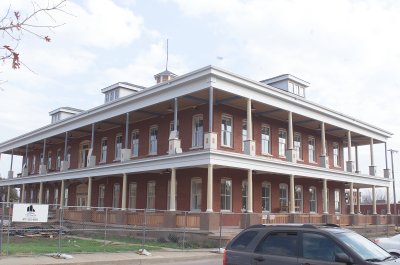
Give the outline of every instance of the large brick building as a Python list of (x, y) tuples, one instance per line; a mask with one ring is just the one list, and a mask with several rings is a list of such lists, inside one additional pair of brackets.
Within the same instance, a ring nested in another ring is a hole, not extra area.
[[(205, 229), (213, 228), (213, 217), (216, 212), (224, 211), (237, 213), (246, 212), (253, 222), (259, 222), (262, 214), (278, 214), (288, 217), (284, 221), (297, 220), (289, 217), (311, 214), (323, 220), (340, 213), (345, 214), (345, 190), (351, 189), (349, 215), (358, 213), (356, 195), (360, 188), (385, 187), (388, 194), (391, 183), (387, 170), (376, 172), (374, 162), (374, 144), (385, 144), (391, 133), (306, 100), (305, 93), (308, 83), (291, 75), (283, 75), (258, 82), (212, 66), (208, 66), (181, 76), (165, 71), (155, 76), (157, 84), (151, 87), (143, 87), (127, 83), (118, 83), (103, 89), (106, 102), (102, 105), (86, 111), (64, 107), (51, 112), (51, 124), (0, 144), (0, 153), (23, 156), (22, 172), (14, 179), (9, 171), (9, 178), (1, 181), (0, 186), (20, 187), (22, 202), (60, 204), (64, 207), (73, 206), (98, 207), (113, 207), (119, 216), (134, 214), (134, 209), (166, 210), (163, 223), (173, 226), (177, 211), (190, 211), (198, 214), (198, 224)], [(370, 145), (370, 174), (361, 174), (358, 169), (357, 146)], [(376, 202), (372, 212), (376, 215)], [(346, 149), (348, 161), (344, 161)]]

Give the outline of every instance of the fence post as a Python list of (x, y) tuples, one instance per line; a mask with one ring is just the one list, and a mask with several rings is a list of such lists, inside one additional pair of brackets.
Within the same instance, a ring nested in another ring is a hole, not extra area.
[(144, 247), (146, 239), (146, 234), (147, 218), (147, 208), (145, 208), (144, 211), (144, 217), (143, 232), (142, 246), (142, 250), (144, 250)]
[(185, 222), (184, 229), (183, 240), (182, 248), (184, 251), (185, 247), (185, 238), (186, 234), (187, 220), (187, 213), (185, 210), (184, 214), (185, 212)]
[(64, 210), (63, 205), (60, 205), (59, 210), (60, 210), (59, 223), (59, 233), (58, 252), (60, 255), (61, 251), (61, 246), (62, 230), (63, 220)]
[(0, 235), (0, 255), (2, 255), (3, 251), (3, 231), (4, 217), (5, 205), (3, 201), (2, 203), (2, 211), (0, 227), (1, 234)]
[[(8, 214), (8, 222), (7, 237), (7, 250), (6, 254), (7, 256), (9, 255), (10, 241), (10, 232), (11, 220), (11, 216), (12, 215)], [(11, 204), (11, 208), (13, 208), (12, 206)]]
[(106, 209), (105, 214), (105, 220), (104, 235), (104, 250), (105, 252), (106, 244), (107, 232), (108, 216), (108, 208), (104, 208)]
[(220, 215), (219, 226), (219, 248), (221, 248), (222, 244), (222, 211), (220, 211)]

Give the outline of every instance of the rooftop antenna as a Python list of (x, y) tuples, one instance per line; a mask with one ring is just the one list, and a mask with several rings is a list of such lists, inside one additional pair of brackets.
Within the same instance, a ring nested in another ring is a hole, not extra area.
[(168, 71), (168, 38), (167, 40), (167, 51), (166, 64), (166, 71)]

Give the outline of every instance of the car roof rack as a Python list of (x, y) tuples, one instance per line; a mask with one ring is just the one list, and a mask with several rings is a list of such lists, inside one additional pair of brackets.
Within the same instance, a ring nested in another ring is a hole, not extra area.
[(330, 223), (328, 223), (323, 226), (330, 227), (341, 227), (339, 225)]

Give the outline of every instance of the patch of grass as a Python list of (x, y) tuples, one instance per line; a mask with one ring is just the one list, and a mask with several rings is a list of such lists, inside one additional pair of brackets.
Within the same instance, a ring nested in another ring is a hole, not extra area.
[[(109, 241), (105, 243), (99, 240), (83, 239), (70, 237), (61, 239), (61, 249), (60, 251), (58, 238), (45, 238), (41, 237), (33, 238), (28, 238), (10, 237), (10, 242), (3, 245), (3, 251), (13, 255), (18, 254), (34, 254), (55, 253), (59, 252), (66, 253), (93, 252), (110, 252), (133, 251), (137, 251), (142, 246), (125, 243), (117, 243)], [(146, 245), (146, 249), (151, 250), (159, 249), (159, 247)]]

